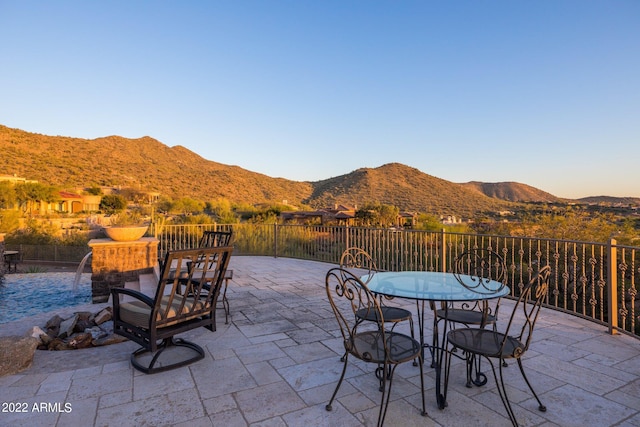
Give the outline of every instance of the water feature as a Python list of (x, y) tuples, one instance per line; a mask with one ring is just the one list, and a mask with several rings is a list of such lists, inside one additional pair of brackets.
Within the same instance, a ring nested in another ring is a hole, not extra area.
[(91, 302), (91, 273), (81, 273), (77, 284), (75, 284), (77, 273), (32, 273), (30, 274), (5, 274), (3, 283), (0, 287), (0, 324), (10, 322), (41, 313)]
[(77, 290), (78, 285), (80, 281), (85, 265), (87, 261), (92, 255), (92, 251), (91, 251), (85, 255), (81, 261), (77, 269), (76, 274), (74, 281), (73, 291)]

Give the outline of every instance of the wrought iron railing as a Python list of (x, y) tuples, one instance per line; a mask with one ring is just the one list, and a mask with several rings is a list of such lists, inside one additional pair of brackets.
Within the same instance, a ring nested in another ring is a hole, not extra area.
[[(640, 298), (638, 291), (640, 280), (640, 247), (618, 245), (615, 240), (605, 243), (472, 234), (353, 227), (256, 224), (211, 225), (174, 225), (152, 226), (149, 233), (159, 239), (159, 257), (172, 250), (196, 247), (204, 230), (234, 230), (234, 255), (257, 255), (306, 259), (338, 264), (341, 253), (348, 247), (359, 247), (370, 253), (381, 270), (396, 271), (400, 270), (453, 271), (455, 257), (470, 248), (489, 248), (502, 254), (507, 264), (507, 285), (511, 288), (512, 296), (517, 296), (521, 288), (541, 266), (548, 265), (552, 268), (551, 280), (545, 305), (592, 321), (607, 327), (610, 333), (621, 332), (640, 337)], [(89, 250), (87, 246), (62, 246), (22, 245), (13, 248), (7, 245), (7, 249), (19, 249), (24, 260), (64, 261), (79, 262)]]
[(165, 226), (158, 235), (161, 254), (166, 250), (179, 248), (178, 242), (188, 245), (195, 243), (204, 229), (234, 229), (234, 255), (262, 255), (308, 259), (338, 264), (340, 255), (347, 247), (356, 246), (364, 249), (371, 254), (380, 270), (396, 270), (452, 271), (455, 257), (466, 250), (478, 247), (491, 249), (502, 254), (507, 264), (507, 285), (511, 288), (512, 296), (517, 296), (520, 290), (541, 266), (548, 265), (552, 268), (551, 282), (545, 305), (595, 322), (607, 327), (610, 333), (622, 332), (640, 337), (640, 320), (638, 286), (640, 279), (640, 247), (617, 245), (615, 240), (605, 243), (503, 236), (405, 230), (328, 226), (237, 224), (212, 226)]

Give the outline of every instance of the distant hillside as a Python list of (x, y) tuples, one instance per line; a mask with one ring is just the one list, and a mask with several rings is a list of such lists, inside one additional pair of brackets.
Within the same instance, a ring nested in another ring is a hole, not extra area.
[(351, 173), (314, 183), (314, 191), (309, 200), (309, 204), (323, 206), (335, 203), (348, 204), (374, 202), (389, 204), (401, 207), (405, 210), (444, 214), (454, 214), (468, 217), (477, 212), (496, 211), (508, 208), (508, 203), (489, 198), (465, 187), (424, 173), (416, 169), (395, 162), (374, 169), (366, 168), (359, 169)]
[(473, 181), (468, 183), (460, 184), (465, 187), (479, 192), (489, 197), (514, 202), (558, 202), (565, 201), (551, 194), (525, 184), (513, 182), (486, 183)]
[(581, 203), (590, 204), (596, 204), (612, 206), (640, 206), (640, 198), (632, 197), (622, 197), (600, 196), (595, 196), (591, 197), (587, 197), (576, 200)]
[[(15, 175), (72, 190), (93, 185), (130, 187), (157, 192), (172, 198), (189, 197), (205, 201), (225, 198), (234, 203), (279, 203), (285, 200), (294, 205), (308, 205), (314, 208), (331, 206), (337, 203), (348, 205), (362, 205), (370, 202), (396, 205), (403, 210), (468, 217), (478, 213), (508, 209), (514, 205), (509, 200), (558, 200), (553, 196), (522, 184), (506, 183), (502, 191), (493, 191), (490, 198), (481, 190), (483, 183), (456, 184), (424, 173), (416, 169), (397, 163), (384, 165), (374, 169), (362, 168), (341, 176), (315, 182), (300, 182), (271, 177), (243, 169), (207, 160), (181, 146), (169, 147), (150, 137), (135, 139), (112, 136), (90, 140), (70, 137), (40, 135), (0, 125), (0, 170), (4, 174)], [(512, 187), (529, 189), (529, 193), (538, 196), (513, 195)]]
[(159, 192), (172, 198), (189, 197), (207, 201), (222, 197), (237, 202), (258, 203), (288, 200), (297, 203), (312, 192), (311, 184), (270, 177), (243, 169), (237, 166), (229, 166), (207, 160), (181, 146), (169, 147), (150, 137), (131, 139), (113, 136), (90, 140), (77, 138), (40, 135), (0, 126), (0, 169), (3, 173), (32, 179), (70, 189), (93, 185), (132, 187)]

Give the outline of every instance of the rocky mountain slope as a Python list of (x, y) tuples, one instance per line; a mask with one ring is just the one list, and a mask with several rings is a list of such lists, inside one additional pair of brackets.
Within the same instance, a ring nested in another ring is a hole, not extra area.
[(515, 182), (509, 182), (487, 183), (474, 181), (462, 184), (466, 188), (474, 190), (490, 197), (508, 201), (519, 202), (560, 202), (565, 200), (528, 185)]
[(557, 197), (523, 184), (515, 183), (501, 183), (489, 184), (476, 182), (458, 184), (429, 175), (417, 169), (396, 163), (389, 164), (374, 168), (361, 168), (347, 174), (315, 182), (302, 182), (270, 177), (235, 166), (209, 161), (181, 146), (169, 147), (150, 137), (135, 139), (111, 136), (91, 140), (71, 137), (41, 135), (0, 125), (0, 170), (7, 175), (15, 175), (72, 190), (93, 185), (133, 188), (159, 192), (171, 198), (189, 197), (205, 201), (225, 198), (235, 203), (280, 203), (285, 200), (290, 204), (305, 205), (315, 208), (331, 206), (337, 203), (348, 205), (362, 205), (366, 203), (392, 204), (404, 210), (441, 214), (470, 215), (477, 213), (509, 209), (514, 201), (558, 201)]

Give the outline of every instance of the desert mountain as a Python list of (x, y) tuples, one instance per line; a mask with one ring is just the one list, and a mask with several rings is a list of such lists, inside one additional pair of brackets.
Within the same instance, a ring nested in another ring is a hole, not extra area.
[(551, 194), (525, 184), (514, 182), (509, 182), (487, 183), (473, 181), (467, 183), (461, 184), (466, 188), (477, 191), (489, 197), (514, 202), (560, 202), (565, 201)]
[(395, 162), (375, 168), (362, 168), (347, 174), (315, 182), (301, 182), (271, 177), (234, 166), (209, 161), (181, 146), (169, 147), (150, 137), (131, 139), (115, 136), (92, 139), (41, 135), (0, 125), (0, 167), (3, 173), (36, 180), (70, 190), (96, 185), (118, 187), (130, 187), (150, 191), (157, 191), (171, 198), (189, 197), (205, 201), (225, 198), (235, 203), (247, 203), (251, 204), (288, 201), (289, 204), (306, 205), (316, 208), (331, 206), (337, 203), (348, 205), (362, 205), (370, 202), (396, 205), (403, 210), (463, 216), (508, 209), (514, 201), (555, 201), (556, 197), (522, 184), (512, 183), (488, 184), (500, 190), (488, 191), (482, 183), (456, 184), (424, 173), (416, 169)]
[(622, 197), (600, 196), (592, 196), (578, 199), (577, 201), (581, 203), (590, 204), (604, 205), (615, 206), (640, 206), (640, 198), (634, 197)]
[(462, 185), (453, 183), (424, 173), (414, 168), (397, 163), (390, 163), (377, 168), (362, 168), (348, 174), (313, 183), (314, 189), (309, 201), (314, 205), (327, 206), (334, 202), (345, 204), (363, 204), (369, 202), (391, 204), (406, 210), (443, 214), (450, 214), (470, 216), (477, 212), (495, 211), (509, 208), (506, 202), (490, 198)]
[(298, 202), (312, 192), (311, 184), (270, 177), (240, 168), (209, 161), (181, 146), (169, 147), (150, 137), (131, 139), (113, 136), (90, 140), (77, 138), (41, 135), (0, 126), (0, 169), (3, 173), (36, 180), (68, 189), (81, 188), (96, 184), (101, 186), (128, 187), (159, 192), (172, 198), (190, 197), (206, 201), (225, 198), (235, 202), (254, 203), (288, 200)]

